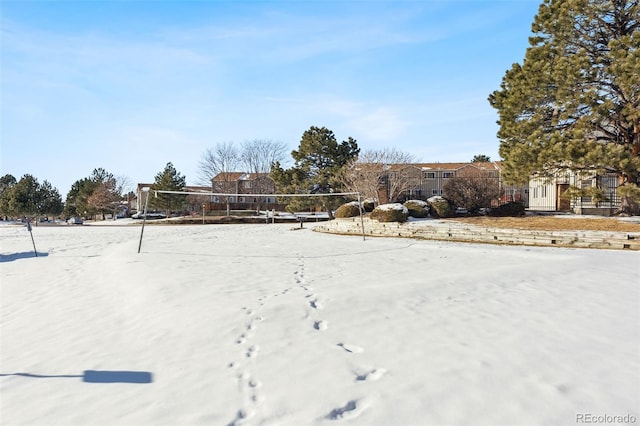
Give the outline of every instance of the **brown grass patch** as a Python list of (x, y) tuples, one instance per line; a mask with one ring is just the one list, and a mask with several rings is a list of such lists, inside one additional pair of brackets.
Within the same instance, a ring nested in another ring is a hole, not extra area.
[(482, 216), (480, 217), (471, 217), (447, 219), (484, 227), (519, 229), (544, 230), (579, 230), (600, 231), (623, 232), (640, 232), (640, 223), (633, 223), (612, 218), (579, 218), (548, 216), (503, 217), (492, 217)]

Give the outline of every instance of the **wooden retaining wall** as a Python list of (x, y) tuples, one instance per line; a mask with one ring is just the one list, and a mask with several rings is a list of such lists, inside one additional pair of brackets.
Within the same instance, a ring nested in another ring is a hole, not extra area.
[[(404, 223), (381, 223), (365, 217), (364, 222), (364, 237), (397, 237), (447, 241), (518, 245), (609, 249), (632, 250), (640, 250), (640, 233), (571, 230), (571, 231), (524, 230), (482, 227), (459, 222), (434, 219), (417, 220)], [(315, 226), (314, 231), (348, 235), (363, 235), (360, 217), (327, 221)]]

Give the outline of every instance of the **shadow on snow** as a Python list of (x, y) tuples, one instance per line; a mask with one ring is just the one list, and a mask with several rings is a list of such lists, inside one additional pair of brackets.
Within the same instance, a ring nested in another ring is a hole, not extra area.
[(5, 376), (19, 376), (33, 378), (82, 378), (82, 381), (88, 383), (128, 383), (145, 384), (150, 383), (153, 381), (151, 372), (137, 371), (109, 371), (85, 370), (82, 375), (44, 375), (28, 373), (0, 373), (0, 377)]
[(49, 254), (45, 252), (37, 252), (37, 257), (34, 251), (30, 251), (28, 252), (24, 252), (8, 254), (0, 254), (0, 263), (5, 262), (10, 262), (19, 259), (30, 258), (41, 257), (45, 257)]

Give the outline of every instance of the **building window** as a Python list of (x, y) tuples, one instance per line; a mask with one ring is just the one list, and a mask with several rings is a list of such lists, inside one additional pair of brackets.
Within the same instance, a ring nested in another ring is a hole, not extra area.
[(424, 175), (425, 178), (430, 179), (435, 179), (435, 172), (425, 172)]
[(432, 189), (432, 195), (438, 195), (438, 190), (436, 189)]
[(452, 178), (453, 176), (453, 172), (443, 172), (443, 178)]
[(245, 197), (239, 197), (238, 200), (238, 202), (243, 203), (245, 202)]
[(244, 181), (243, 183), (243, 187), (248, 189), (252, 187), (252, 182), (250, 181)]

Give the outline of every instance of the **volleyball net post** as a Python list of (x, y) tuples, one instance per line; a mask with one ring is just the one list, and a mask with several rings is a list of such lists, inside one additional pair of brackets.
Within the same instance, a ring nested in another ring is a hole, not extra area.
[(150, 193), (150, 188), (148, 187), (142, 187), (142, 192), (146, 194), (146, 198), (143, 216), (143, 220), (140, 237), (139, 245), (138, 249), (138, 253), (140, 253), (142, 242), (145, 224), (147, 215), (148, 205)]

